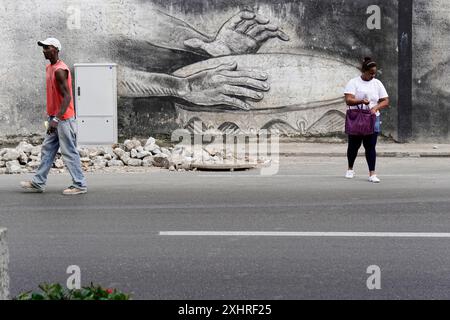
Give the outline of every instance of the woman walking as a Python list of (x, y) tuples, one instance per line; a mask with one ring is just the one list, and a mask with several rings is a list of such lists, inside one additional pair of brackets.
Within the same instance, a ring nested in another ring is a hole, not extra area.
[(375, 78), (377, 71), (377, 63), (367, 56), (362, 63), (361, 76), (351, 79), (346, 86), (344, 91), (346, 104), (351, 109), (356, 109), (358, 108), (370, 110), (372, 114), (376, 115), (375, 127), (373, 134), (363, 135), (348, 135), (348, 148), (347, 152), (348, 164), (348, 168), (345, 177), (349, 179), (354, 178), (355, 174), (353, 167), (361, 144), (364, 145), (366, 158), (369, 169), (369, 181), (375, 183), (379, 183), (380, 181), (375, 172), (376, 162), (376, 146), (378, 135), (380, 131), (380, 110), (389, 107), (389, 100), (387, 92), (381, 81)]

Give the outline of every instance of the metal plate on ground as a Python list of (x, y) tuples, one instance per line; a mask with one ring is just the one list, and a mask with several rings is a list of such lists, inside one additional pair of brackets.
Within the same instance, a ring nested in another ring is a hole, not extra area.
[(191, 165), (191, 169), (194, 169), (207, 171), (224, 171), (229, 170), (227, 171), (247, 170), (251, 169), (256, 168), (257, 164), (248, 163), (236, 164), (226, 164), (222, 163), (218, 164), (198, 163), (192, 163)]

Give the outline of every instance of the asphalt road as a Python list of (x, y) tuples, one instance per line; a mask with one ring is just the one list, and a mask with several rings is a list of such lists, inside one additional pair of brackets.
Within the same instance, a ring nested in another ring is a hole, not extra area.
[[(70, 183), (69, 175), (51, 175), (46, 194), (23, 194), (17, 184), (26, 176), (0, 176), (0, 225), (9, 229), (11, 295), (36, 288), (40, 282), (66, 282), (68, 265), (79, 265), (83, 286), (93, 282), (132, 292), (135, 299), (436, 299), (450, 299), (450, 238), (432, 236), (450, 232), (450, 163), (449, 159), (379, 158), (378, 170), (382, 183), (377, 185), (367, 182), (364, 159), (358, 159), (356, 180), (344, 180), (345, 158), (283, 158), (278, 175), (261, 177), (257, 171), (237, 172), (170, 172), (156, 169), (149, 173), (121, 174), (88, 174), (89, 194), (75, 197), (64, 197), (59, 192)], [(252, 235), (160, 235), (166, 231), (262, 231), (281, 232), (274, 236)], [(373, 264), (381, 268), (381, 290), (368, 290), (366, 283), (368, 277), (367, 268)], [(353, 232), (392, 232), (394, 236), (354, 236)], [(402, 232), (429, 233), (431, 237), (396, 237)], [(320, 232), (320, 235), (303, 234), (283, 237), (288, 232)], [(349, 232), (343, 236), (328, 236), (328, 232)]]

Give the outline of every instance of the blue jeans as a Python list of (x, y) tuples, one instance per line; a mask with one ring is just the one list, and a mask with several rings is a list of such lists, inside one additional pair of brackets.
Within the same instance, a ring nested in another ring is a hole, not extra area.
[(77, 149), (76, 140), (77, 131), (75, 118), (71, 118), (66, 120), (60, 120), (57, 129), (51, 133), (47, 133), (41, 149), (41, 163), (35, 175), (32, 180), (33, 185), (41, 189), (45, 189), (46, 184), (49, 171), (52, 167), (55, 157), (59, 148), (60, 148), (64, 163), (72, 177), (73, 182), (72, 186), (82, 189), (87, 189), (87, 185), (81, 166), (80, 156)]

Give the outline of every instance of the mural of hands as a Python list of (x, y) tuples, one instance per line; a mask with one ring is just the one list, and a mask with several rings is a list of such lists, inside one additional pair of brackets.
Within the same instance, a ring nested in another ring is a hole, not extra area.
[(192, 38), (184, 41), (185, 46), (192, 49), (201, 49), (213, 57), (236, 54), (245, 54), (256, 53), (265, 42), (272, 38), (277, 38), (283, 41), (289, 41), (289, 36), (282, 31), (278, 26), (270, 23), (269, 19), (248, 10), (243, 10), (236, 15), (230, 18), (220, 29), (212, 42), (208, 42), (202, 39), (196, 38)]
[(223, 64), (211, 69), (207, 69), (194, 74), (185, 78), (187, 88), (186, 93), (181, 96), (181, 98), (191, 103), (202, 106), (214, 106), (225, 105), (249, 111), (250, 107), (243, 99), (249, 98), (258, 101), (264, 98), (263, 92), (269, 90), (269, 86), (267, 82), (267, 76), (264, 72), (251, 70), (237, 70), (237, 63), (233, 62), (229, 64)]

